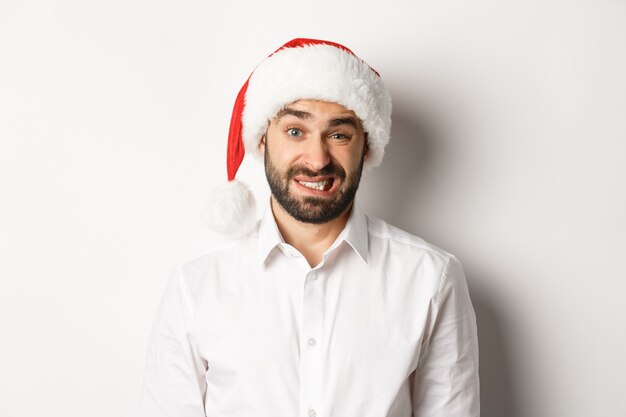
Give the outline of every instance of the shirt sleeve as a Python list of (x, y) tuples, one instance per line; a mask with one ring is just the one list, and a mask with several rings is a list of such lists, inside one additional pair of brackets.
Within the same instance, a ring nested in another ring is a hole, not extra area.
[(205, 417), (204, 401), (206, 390), (206, 364), (198, 354), (193, 334), (193, 309), (192, 300), (184, 283), (180, 268), (175, 268), (172, 272), (158, 310), (150, 336), (142, 390), (140, 398), (139, 417)]
[(470, 299), (464, 272), (458, 260), (452, 257), (442, 272), (438, 289), (431, 302), (426, 332), (417, 369), (415, 370), (412, 395), (414, 417), (480, 417), (477, 332), (475, 315)]

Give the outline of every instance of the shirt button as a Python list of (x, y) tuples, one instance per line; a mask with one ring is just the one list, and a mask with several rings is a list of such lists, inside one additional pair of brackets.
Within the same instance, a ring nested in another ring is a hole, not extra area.
[(316, 340), (313, 338), (309, 338), (308, 341), (309, 346), (313, 346), (312, 347), (316, 345)]
[(318, 276), (319, 275), (315, 272), (311, 272), (313, 273), (310, 273), (310, 276), (311, 280), (316, 280)]
[(317, 414), (315, 410), (313, 409), (309, 409), (308, 411), (308, 415), (311, 417), (316, 417)]

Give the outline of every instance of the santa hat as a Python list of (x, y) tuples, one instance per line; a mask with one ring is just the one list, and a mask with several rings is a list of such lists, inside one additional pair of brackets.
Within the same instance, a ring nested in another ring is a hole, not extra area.
[(368, 139), (369, 155), (363, 166), (366, 170), (381, 163), (385, 147), (389, 141), (391, 122), (391, 99), (377, 72), (345, 46), (328, 41), (298, 38), (287, 42), (257, 66), (239, 92), (234, 105), (230, 125), (227, 150), (227, 166), (228, 182), (213, 190), (205, 210), (205, 220), (215, 232), (233, 237), (243, 237), (254, 229), (256, 222), (256, 206), (253, 195), (246, 185), (234, 178), (246, 153), (261, 160), (263, 156), (258, 146), (270, 120), (286, 105), (301, 99), (314, 99), (338, 103), (353, 111), (362, 122)]

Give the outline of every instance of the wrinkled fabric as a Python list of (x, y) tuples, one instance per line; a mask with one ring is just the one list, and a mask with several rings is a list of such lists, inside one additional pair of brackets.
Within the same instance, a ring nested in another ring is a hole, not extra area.
[(476, 322), (462, 266), (454, 256), (380, 220), (365, 216), (356, 203), (344, 229), (324, 255), (320, 264), (312, 268), (295, 248), (284, 242), (269, 208), (250, 238), (230, 242), (174, 267), (158, 311), (150, 337), (139, 417), (412, 417), (479, 417), (478, 351)]

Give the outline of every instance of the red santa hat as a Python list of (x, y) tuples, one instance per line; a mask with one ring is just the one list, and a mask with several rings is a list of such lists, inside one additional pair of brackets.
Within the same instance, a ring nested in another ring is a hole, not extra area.
[(257, 66), (242, 87), (235, 101), (231, 118), (227, 150), (227, 166), (228, 182), (214, 189), (206, 206), (205, 218), (210, 227), (216, 232), (233, 237), (243, 237), (254, 229), (256, 222), (256, 206), (253, 195), (246, 185), (234, 178), (246, 153), (262, 161), (263, 156), (258, 146), (270, 120), (286, 105), (301, 99), (313, 99), (338, 103), (353, 111), (362, 122), (368, 139), (369, 155), (364, 164), (365, 170), (381, 164), (385, 147), (389, 141), (391, 122), (391, 98), (378, 73), (346, 47), (334, 42), (312, 39), (298, 38), (287, 42)]

